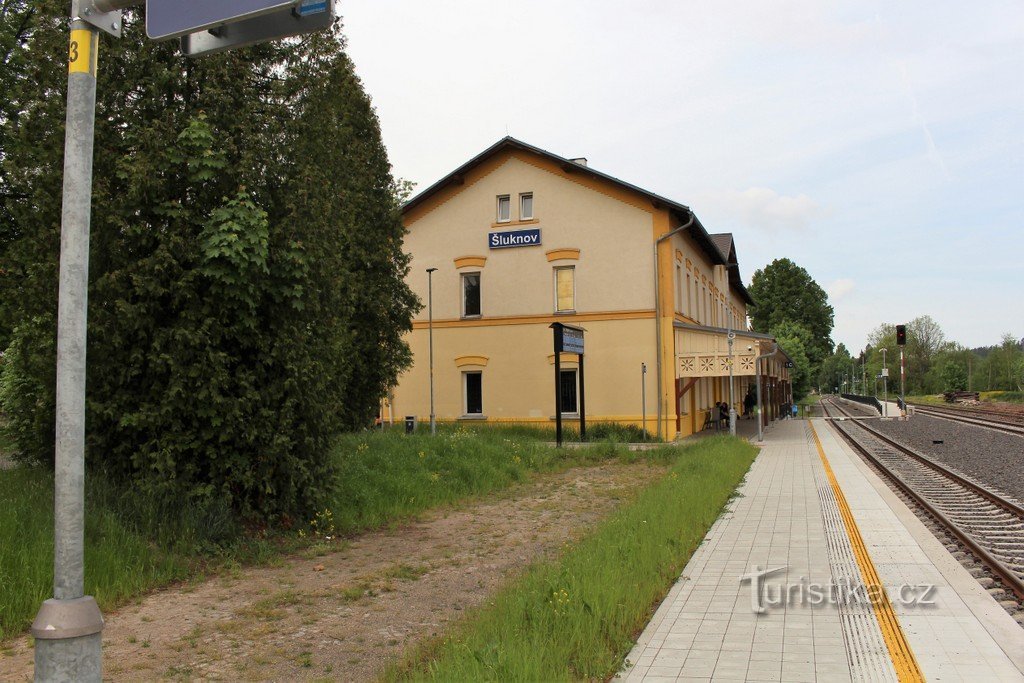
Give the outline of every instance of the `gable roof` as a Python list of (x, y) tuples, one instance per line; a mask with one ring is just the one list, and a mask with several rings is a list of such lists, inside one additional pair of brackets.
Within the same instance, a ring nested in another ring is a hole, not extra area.
[(733, 237), (731, 233), (719, 233), (709, 235), (712, 241), (725, 259), (727, 263), (732, 264), (736, 263)]
[[(719, 248), (697, 217), (689, 207), (597, 170), (526, 143), (510, 136), (506, 136), (414, 196), (402, 206), (403, 215), (415, 208), (440, 191), (452, 185), (460, 185), (468, 172), (497, 153), (507, 150), (519, 150), (546, 158), (568, 172), (585, 175), (607, 182), (645, 197), (657, 208), (665, 208), (676, 215), (683, 224), (693, 215), (693, 223), (688, 231), (714, 265), (729, 266), (729, 252)], [(748, 303), (754, 303), (739, 277), (734, 283), (731, 271), (730, 267), (730, 284), (734, 286)]]

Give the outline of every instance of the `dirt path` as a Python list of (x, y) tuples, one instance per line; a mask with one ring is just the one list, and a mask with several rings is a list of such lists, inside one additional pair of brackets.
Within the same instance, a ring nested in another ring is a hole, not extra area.
[[(323, 556), (291, 557), (277, 567), (248, 569), (194, 586), (161, 591), (108, 616), (104, 637), (104, 677), (115, 680), (189, 679), (254, 680), (334, 679), (372, 680), (406, 650), (484, 600), (527, 564), (559, 549), (664, 470), (659, 466), (607, 464), (540, 477), (531, 483), (459, 509), (433, 513), (400, 528), (365, 534)], [(4, 681), (31, 679), (32, 653), (26, 640), (0, 658)]]

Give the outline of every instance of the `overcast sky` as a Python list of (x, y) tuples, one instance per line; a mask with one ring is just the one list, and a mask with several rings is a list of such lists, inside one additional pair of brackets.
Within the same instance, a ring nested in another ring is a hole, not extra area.
[(592, 167), (691, 206), (710, 232), (734, 232), (744, 280), (775, 258), (788, 257), (807, 269), (829, 294), (836, 313), (834, 339), (858, 350), (874, 327), (930, 313), (951, 338), (972, 347), (996, 343), (1003, 332), (1024, 337), (1024, 1), (906, 2), (799, 0), (726, 2), (566, 0), (344, 0), (339, 3), (351, 56), (376, 108), (396, 176), (426, 187), (507, 134), (562, 156), (587, 156)]

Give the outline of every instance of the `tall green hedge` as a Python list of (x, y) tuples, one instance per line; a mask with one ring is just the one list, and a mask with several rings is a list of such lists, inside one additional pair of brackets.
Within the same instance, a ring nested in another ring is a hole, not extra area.
[[(328, 445), (340, 431), (369, 423), (384, 390), (411, 358), (402, 338), (419, 303), (402, 280), (407, 268), (397, 193), (374, 112), (348, 59), (340, 29), (190, 62), (177, 54), (173, 45), (146, 41), (140, 11), (128, 13), (123, 40), (102, 39), (99, 72), (90, 278), (87, 463), (162, 498), (225, 498), (243, 515), (267, 519), (306, 512), (319, 503), (329, 475)], [(0, 402), (23, 459), (52, 461), (55, 317), (67, 38), (64, 1), (31, 2), (30, 29), (18, 48), (26, 77), (15, 82), (17, 110), (0, 120), (4, 193), (0, 232), (0, 329), (10, 340), (0, 380)]]

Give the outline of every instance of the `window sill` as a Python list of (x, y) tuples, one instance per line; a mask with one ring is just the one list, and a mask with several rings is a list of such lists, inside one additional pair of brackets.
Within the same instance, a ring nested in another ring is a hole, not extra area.
[(458, 416), (457, 420), (463, 421), (486, 420), (488, 416), (481, 414), (466, 414)]
[[(568, 419), (573, 420), (579, 420), (581, 415), (577, 412), (573, 413), (562, 413), (562, 419), (564, 420)], [(556, 416), (552, 415), (553, 416), (549, 416), (549, 421), (556, 421)]]
[(553, 315), (565, 315), (569, 316), (578, 314), (576, 310), (556, 310)]
[(539, 223), (539, 220), (535, 218), (521, 220), (511, 221), (513, 220), (505, 221), (497, 221), (491, 224), (492, 228), (513, 226), (532, 225)]
[(483, 316), (479, 314), (475, 314), (477, 315), (464, 315), (459, 319), (466, 320), (474, 320), (479, 319)]

